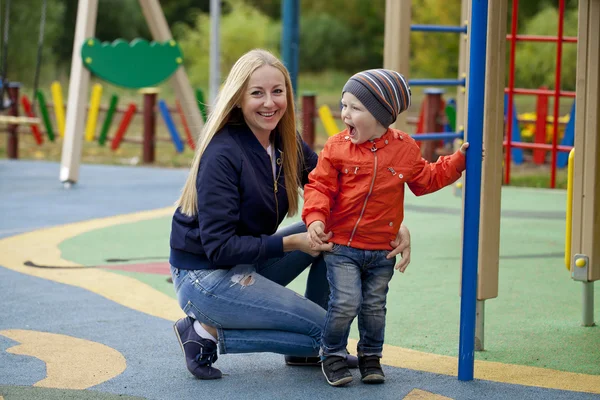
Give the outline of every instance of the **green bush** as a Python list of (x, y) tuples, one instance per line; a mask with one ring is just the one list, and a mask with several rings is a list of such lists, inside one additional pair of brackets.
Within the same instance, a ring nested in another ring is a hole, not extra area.
[[(237, 59), (246, 52), (255, 48), (265, 48), (278, 55), (279, 44), (281, 35), (280, 26), (262, 13), (240, 0), (233, 0), (229, 2), (231, 12), (221, 17), (220, 24), (221, 37), (220, 44), (220, 67), (222, 80), (224, 79)], [(174, 27), (175, 35), (178, 39), (184, 55), (184, 63), (193, 86), (207, 88), (209, 76), (210, 42), (210, 17), (206, 14), (198, 14), (194, 28), (184, 24), (178, 24)]]
[[(411, 36), (410, 53), (410, 78), (456, 78), (458, 74), (459, 50), (459, 44), (462, 37), (455, 34), (428, 32), (412, 32)], [(419, 7), (412, 6), (412, 24), (430, 24), (455, 26), (463, 24), (460, 20), (461, 0), (447, 0), (442, 3), (438, 0), (421, 0)]]
[[(555, 88), (555, 80), (557, 53), (556, 43), (534, 42), (519, 42), (516, 47), (515, 66), (516, 87), (537, 88), (543, 85), (550, 88)], [(558, 11), (552, 7), (547, 7), (535, 15), (526, 25), (523, 34), (557, 36), (558, 32)], [(575, 90), (576, 76), (577, 43), (563, 43), (562, 58), (561, 87), (565, 90)], [(577, 10), (570, 10), (565, 13), (564, 26), (564, 36), (577, 36)]]
[(349, 28), (342, 23), (342, 21), (328, 14), (310, 14), (301, 18), (300, 37), (300, 63), (299, 67), (302, 72), (319, 72), (328, 69), (333, 69), (344, 70), (348, 68), (348, 62), (360, 56), (361, 48), (356, 46), (353, 42), (353, 34)]

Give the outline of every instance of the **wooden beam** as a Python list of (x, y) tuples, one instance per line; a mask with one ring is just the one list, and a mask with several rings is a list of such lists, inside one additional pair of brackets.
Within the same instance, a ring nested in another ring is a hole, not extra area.
[(84, 130), (84, 121), (86, 112), (90, 72), (85, 68), (81, 59), (81, 47), (86, 39), (95, 35), (98, 0), (79, 0), (77, 14), (70, 75), (65, 131), (61, 157), (60, 182), (71, 184), (78, 181)]
[[(598, 158), (597, 151), (599, 130), (598, 119), (598, 98), (599, 88), (598, 65), (599, 60), (598, 39), (599, 34), (597, 21), (600, 5), (600, 1), (590, 0), (580, 0), (579, 5), (579, 12), (578, 47), (576, 92), (575, 153), (573, 181), (573, 198), (571, 256), (571, 269), (576, 268), (573, 264), (573, 255), (578, 254), (585, 254), (589, 257), (588, 280), (597, 280), (598, 276), (594, 276), (594, 271), (600, 271), (596, 264), (600, 261), (598, 256), (592, 257), (594, 252), (593, 245), (594, 227), (599, 225), (597, 208), (594, 203), (598, 197), (598, 189), (594, 187), (594, 179), (599, 179), (594, 169), (598, 168)], [(600, 236), (596, 236), (596, 240), (600, 240)]]
[(479, 232), (478, 287), (477, 300), (483, 300), (498, 297), (498, 289), (501, 201), (503, 153), (504, 111), (505, 64), (506, 42), (506, 29), (508, 13), (508, 0), (496, 0), (489, 3), (487, 44), (483, 144), (485, 155), (482, 166), (480, 227)]
[[(384, 54), (384, 68), (394, 70), (400, 73), (409, 79), (410, 73), (410, 37), (411, 15), (411, 0), (386, 0), (385, 19)], [(402, 113), (392, 127), (403, 131), (408, 132), (408, 126), (406, 122), (406, 113)]]
[[(466, 87), (457, 87), (456, 100), (456, 129), (458, 132), (462, 126), (466, 131), (466, 104), (467, 100), (466, 93)], [(468, 28), (466, 34), (462, 32), (459, 36), (459, 60), (458, 79), (466, 78), (467, 71), (469, 63), (468, 40)], [(461, 0), (461, 18), (460, 25), (468, 25), (470, 18), (470, 0)]]
[[(573, 190), (573, 213), (571, 255), (571, 261), (574, 254), (585, 254), (589, 257), (588, 272), (588, 281), (595, 281), (600, 279), (600, 212), (600, 174), (598, 170), (600, 163), (600, 30), (598, 23), (600, 16), (600, 0), (581, 0), (579, 4), (578, 67), (577, 66), (575, 156)], [(577, 268), (573, 264), (570, 268)]]
[[(176, 96), (179, 100), (186, 118), (190, 127), (195, 133), (197, 138), (204, 124), (194, 93), (183, 65), (182, 64), (173, 75), (171, 80)], [(154, 40), (163, 42), (172, 39), (172, 35), (158, 0), (138, 0)]]
[(36, 125), (41, 123), (40, 119), (38, 118), (32, 117), (28, 117), (8, 116), (0, 115), (0, 123), (6, 124), (27, 125)]

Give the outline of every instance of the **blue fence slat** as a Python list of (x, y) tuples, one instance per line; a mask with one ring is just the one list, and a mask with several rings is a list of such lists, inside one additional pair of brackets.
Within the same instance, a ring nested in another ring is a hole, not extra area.
[(181, 153), (184, 149), (184, 145), (180, 138), (178, 131), (168, 109), (167, 105), (164, 100), (159, 100), (159, 109), (164, 122), (170, 134), (172, 140), (177, 152)]

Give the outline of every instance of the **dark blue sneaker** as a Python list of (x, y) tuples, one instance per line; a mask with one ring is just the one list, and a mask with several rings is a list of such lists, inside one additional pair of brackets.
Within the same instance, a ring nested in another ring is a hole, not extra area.
[(380, 357), (373, 355), (365, 356), (359, 357), (359, 369), (361, 374), (361, 378), (362, 382), (369, 384), (379, 384), (385, 382), (385, 377), (384, 373), (380, 364)]
[(196, 377), (203, 380), (218, 379), (222, 377), (222, 372), (218, 369), (211, 366), (218, 359), (217, 352), (217, 345), (211, 339), (204, 339), (197, 334), (193, 327), (194, 319), (188, 316), (177, 321), (173, 327), (185, 358), (186, 364), (189, 371)]
[(342, 386), (352, 381), (353, 379), (352, 375), (349, 370), (345, 357), (335, 356), (326, 356), (323, 360), (321, 364), (323, 373), (328, 383), (333, 386)]

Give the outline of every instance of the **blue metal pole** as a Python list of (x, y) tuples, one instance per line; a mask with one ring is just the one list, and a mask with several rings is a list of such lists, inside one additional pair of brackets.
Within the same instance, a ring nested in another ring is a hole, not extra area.
[(474, 366), (474, 348), (475, 336), (478, 257), (480, 210), (480, 202), (482, 163), (482, 149), (485, 79), (488, 8), (488, 0), (472, 0), (470, 31), (468, 100), (467, 123), (467, 139), (470, 145), (466, 159), (463, 250), (461, 293), (459, 354), (458, 367), (458, 380), (467, 381), (473, 380)]
[(413, 31), (432, 32), (455, 33), (467, 33), (467, 26), (454, 26), (436, 25), (432, 25), (412, 24), (410, 30)]
[(464, 138), (463, 132), (446, 132), (444, 133), (422, 133), (410, 135), (413, 139), (421, 141), (434, 140), (460, 139)]
[(464, 79), (409, 79), (409, 86), (428, 86), (432, 85), (443, 86), (465, 86), (466, 80)]
[(297, 82), (299, 59), (299, 27), (300, 5), (300, 0), (282, 0), (282, 32), (281, 49), (282, 61), (289, 71), (292, 85), (295, 95), (297, 91)]

